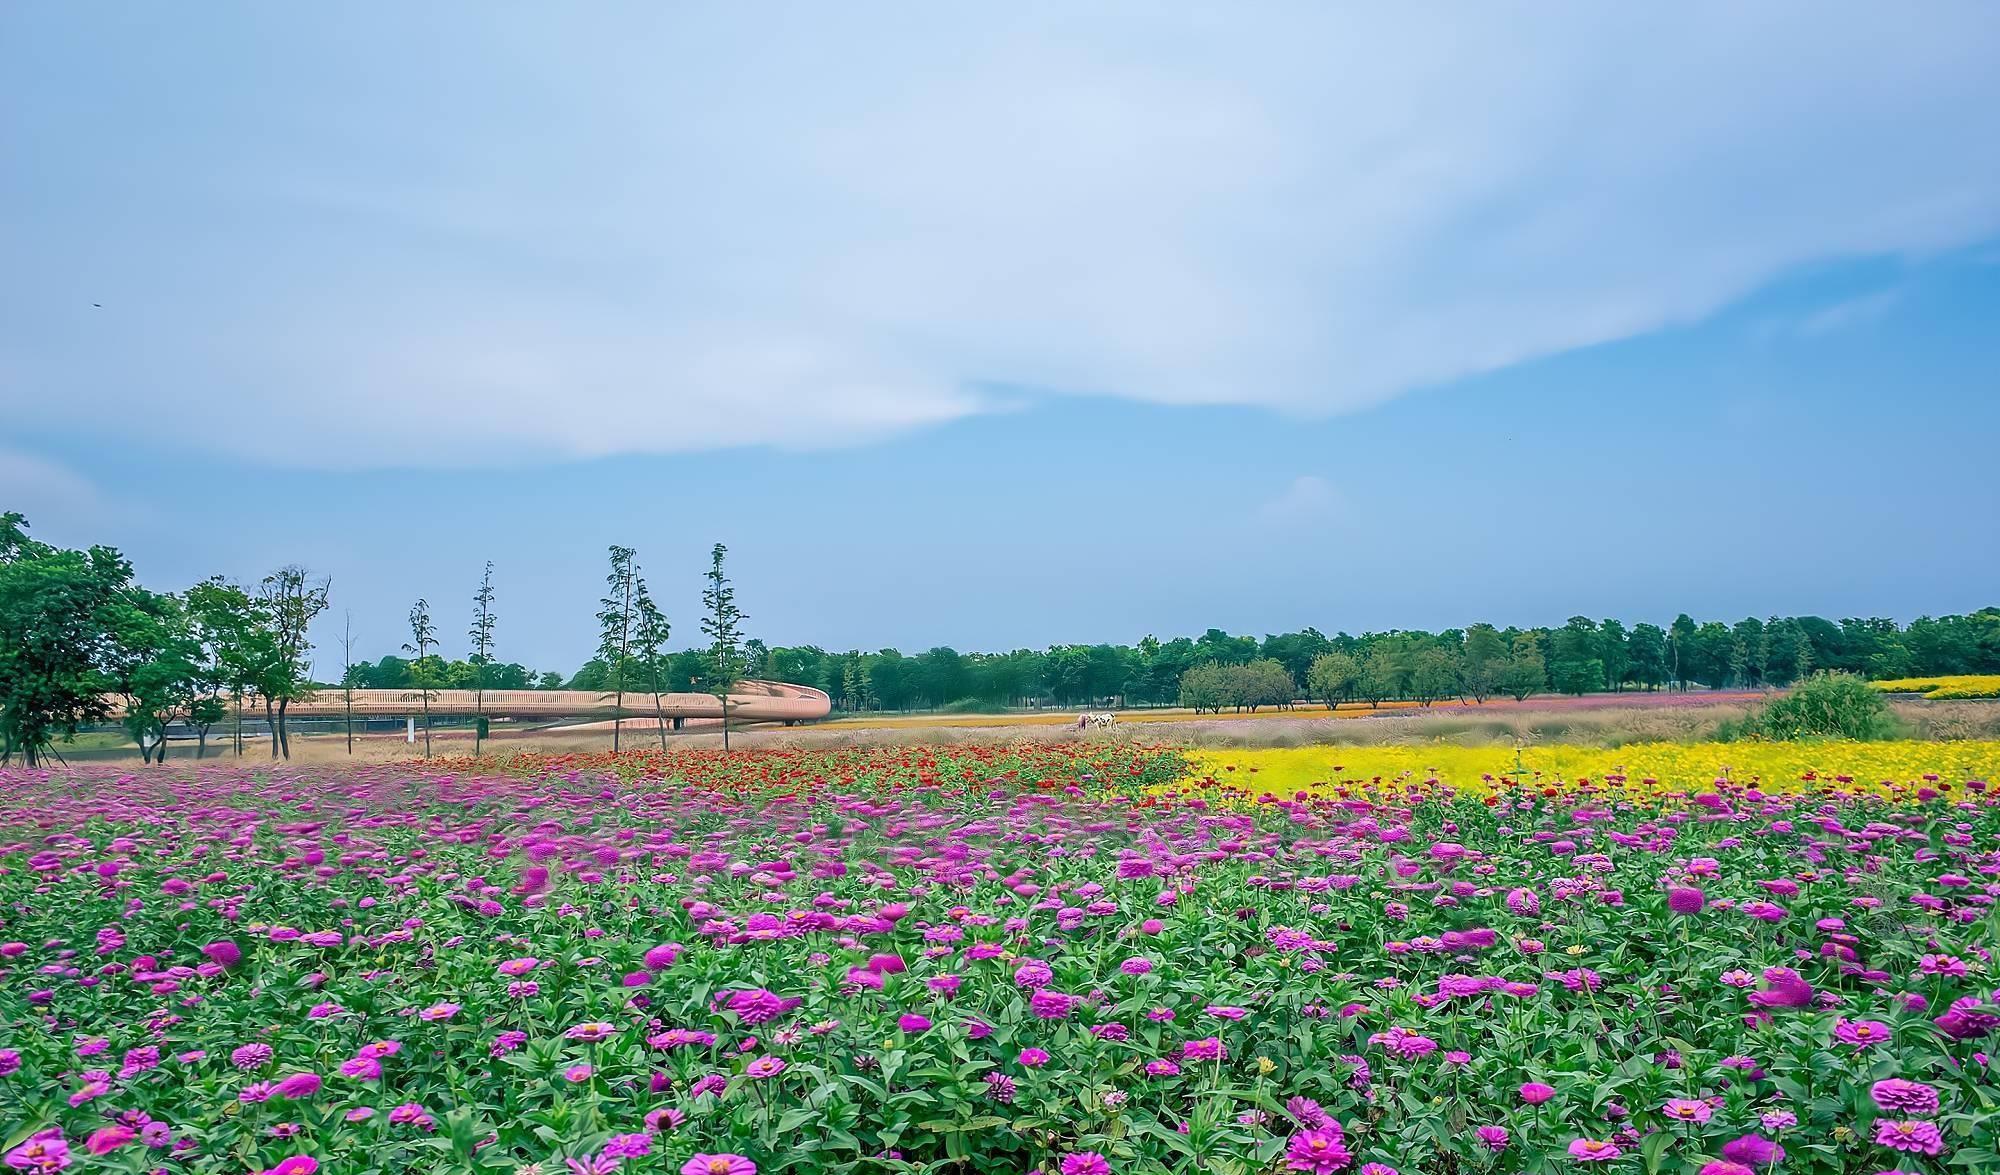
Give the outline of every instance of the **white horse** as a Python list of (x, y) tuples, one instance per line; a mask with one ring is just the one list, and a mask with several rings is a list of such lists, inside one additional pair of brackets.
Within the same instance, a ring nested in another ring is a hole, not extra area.
[(1100, 730), (1108, 729), (1113, 726), (1116, 720), (1114, 713), (1107, 712), (1093, 714), (1089, 713), (1079, 714), (1077, 721), (1077, 730), (1083, 730), (1093, 727)]

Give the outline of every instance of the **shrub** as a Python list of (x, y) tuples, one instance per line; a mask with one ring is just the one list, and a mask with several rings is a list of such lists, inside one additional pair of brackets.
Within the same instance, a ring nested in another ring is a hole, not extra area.
[(1890, 710), (1884, 696), (1858, 675), (1841, 672), (1817, 672), (1787, 693), (1725, 729), (1727, 737), (1793, 740), (1825, 738), (1870, 741), (1896, 738), (1902, 734), (1902, 724)]

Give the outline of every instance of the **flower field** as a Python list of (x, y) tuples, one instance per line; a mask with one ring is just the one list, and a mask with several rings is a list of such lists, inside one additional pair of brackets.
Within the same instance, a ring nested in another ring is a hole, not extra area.
[(2000, 1171), (2000, 1081), (1995, 1072), (2000, 813), (1991, 793), (1992, 743), (1730, 749), (1532, 750), (1528, 776), (1504, 776), (1514, 752), (1329, 748), (1188, 758), (1174, 749), (1072, 741), (1056, 745), (592, 756), (338, 769), (200, 768), (0, 774), (0, 1155), (9, 1171), (248, 1173), (537, 1172), (556, 1174), (1313, 1172), (1931, 1173)]
[(1875, 689), (1892, 693), (1918, 693), (1929, 699), (1938, 700), (2000, 698), (2000, 675), (1951, 675), (1874, 681), (1870, 683)]

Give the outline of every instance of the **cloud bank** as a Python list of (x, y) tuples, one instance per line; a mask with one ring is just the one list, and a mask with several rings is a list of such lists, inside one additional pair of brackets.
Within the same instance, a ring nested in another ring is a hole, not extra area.
[(2000, 232), (1999, 7), (1794, 4), (1480, 7), (1364, 14), (1302, 4), (1170, 13), (1148, 5), (1029, 6), (975, 14), (921, 6), (712, 10), (499, 8), (99, 10), (13, 9), (0, 57), (8, 172), (1, 180), (0, 400), (36, 428), (90, 427), (286, 465), (349, 469), (441, 462), (486, 465), (763, 444), (807, 448), (856, 443), (994, 410), (1015, 394), (1096, 394), (1173, 404), (1245, 404), (1312, 416), (1358, 410), (1415, 388), (1696, 319), (1794, 269), (1840, 257), (1944, 250)]

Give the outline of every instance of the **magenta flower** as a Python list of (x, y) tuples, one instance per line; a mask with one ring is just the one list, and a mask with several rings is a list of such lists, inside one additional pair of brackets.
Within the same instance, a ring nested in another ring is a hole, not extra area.
[(1890, 1026), (1884, 1022), (1869, 1020), (1853, 1021), (1843, 1017), (1836, 1020), (1834, 1035), (1836, 1039), (1860, 1049), (1864, 1049), (1874, 1045), (1888, 1043), (1893, 1035)]
[(1937, 1126), (1931, 1122), (1919, 1120), (1894, 1120), (1883, 1118), (1875, 1122), (1875, 1143), (1902, 1152), (1936, 1156), (1942, 1152), (1943, 1138)]
[(1737, 1138), (1725, 1144), (1721, 1150), (1725, 1158), (1756, 1168), (1768, 1166), (1782, 1161), (1786, 1151), (1777, 1143), (1756, 1134), (1749, 1134)]
[(1696, 887), (1676, 886), (1669, 889), (1667, 895), (1667, 904), (1672, 913), (1683, 916), (1692, 915), (1702, 911), (1706, 903), (1705, 893)]
[(1328, 1175), (1345, 1167), (1352, 1162), (1353, 1154), (1344, 1146), (1344, 1136), (1336, 1124), (1328, 1128), (1303, 1130), (1293, 1135), (1287, 1145), (1285, 1156), (1287, 1169), (1309, 1172), (1313, 1175)]
[(1578, 1138), (1569, 1144), (1567, 1150), (1571, 1156), (1581, 1161), (1592, 1162), (1608, 1161), (1622, 1156), (1623, 1150), (1614, 1142)]
[(680, 1169), (681, 1175), (757, 1175), (757, 1168), (754, 1162), (740, 1155), (726, 1153), (720, 1154), (701, 1154), (697, 1153), (686, 1161)]
[(1521, 1100), (1530, 1105), (1540, 1105), (1550, 1100), (1555, 1096), (1557, 1091), (1551, 1086), (1537, 1082), (1528, 1082), (1521, 1085), (1518, 1090), (1518, 1094)]
[(1110, 1175), (1112, 1168), (1104, 1156), (1096, 1152), (1078, 1152), (1064, 1157), (1059, 1164), (1061, 1175)]
[(1885, 1112), (1924, 1116), (1934, 1115), (1940, 1109), (1940, 1100), (1936, 1089), (1925, 1084), (1898, 1078), (1891, 1078), (1874, 1083), (1871, 1087), (1871, 1096), (1877, 1106)]

